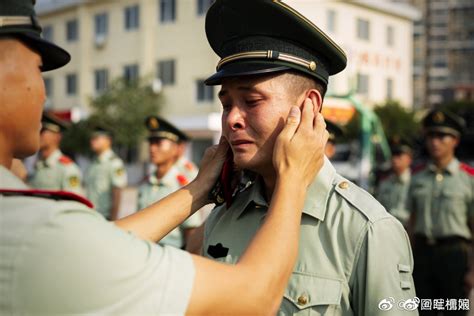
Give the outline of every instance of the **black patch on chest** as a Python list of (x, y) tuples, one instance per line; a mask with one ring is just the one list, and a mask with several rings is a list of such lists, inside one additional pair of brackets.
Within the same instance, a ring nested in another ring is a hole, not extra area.
[(216, 245), (210, 245), (207, 250), (208, 255), (215, 259), (219, 258), (226, 257), (229, 251), (229, 248), (224, 247), (221, 243), (217, 243)]

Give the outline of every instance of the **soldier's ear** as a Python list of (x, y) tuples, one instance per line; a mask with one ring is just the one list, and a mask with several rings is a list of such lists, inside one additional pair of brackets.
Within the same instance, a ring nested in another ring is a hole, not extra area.
[(311, 99), (313, 104), (315, 108), (315, 112), (320, 112), (322, 108), (322, 105), (323, 99), (320, 92), (318, 90), (314, 89), (307, 90), (305, 98), (307, 98)]

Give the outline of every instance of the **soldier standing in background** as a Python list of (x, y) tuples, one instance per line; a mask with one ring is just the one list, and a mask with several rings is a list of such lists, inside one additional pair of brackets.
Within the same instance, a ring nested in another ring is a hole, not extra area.
[(186, 135), (186, 139), (181, 139), (178, 145), (178, 157), (175, 165), (176, 165), (179, 170), (189, 179), (194, 179), (198, 173), (198, 167), (191, 161), (185, 157), (185, 153), (187, 145), (189, 139)]
[(60, 145), (62, 137), (62, 132), (67, 128), (67, 124), (51, 113), (43, 112), (42, 121), (42, 126), (40, 134), (40, 147), (39, 158), (35, 165), (34, 171), (29, 180), (29, 184), (34, 188), (48, 190), (60, 190), (73, 192), (79, 194), (83, 194), (81, 183), (81, 171), (74, 161), (60, 151)]
[[(137, 209), (142, 209), (167, 196), (182, 187), (188, 184), (192, 179), (188, 178), (176, 165), (176, 158), (178, 154), (179, 143), (188, 139), (187, 135), (168, 122), (156, 116), (151, 116), (146, 119), (146, 126), (150, 133), (148, 138), (149, 142), (149, 147), (150, 161), (154, 165), (155, 169), (140, 186), (139, 188)], [(161, 244), (173, 246), (177, 248), (183, 248), (197, 227), (201, 226), (201, 221), (198, 211), (158, 242)]]
[(331, 121), (326, 119), (326, 127), (329, 134), (329, 136), (328, 141), (326, 145), (325, 152), (326, 157), (330, 160), (333, 158), (336, 153), (336, 139), (342, 136), (343, 132), (342, 128), (335, 123)]
[[(474, 169), (458, 161), (455, 155), (455, 150), (460, 140), (465, 124), (462, 118), (448, 112), (433, 110), (422, 121), (430, 161), (413, 171), (411, 184), (408, 196), (407, 207), (411, 213), (409, 231), (414, 231), (413, 245), (415, 262), (414, 277), (418, 298), (423, 299), (446, 299), (455, 300), (457, 304), (468, 299), (469, 292), (473, 284), (474, 261), (470, 257), (472, 253), (472, 245), (474, 210)], [(421, 311), (421, 315), (439, 315), (438, 311)], [(465, 310), (449, 311), (449, 314), (465, 315)]]
[(92, 151), (97, 155), (85, 174), (85, 183), (87, 196), (95, 206), (96, 210), (100, 212), (105, 218), (112, 221), (118, 219), (118, 215), (122, 190), (127, 184), (127, 176), (123, 161), (112, 151), (112, 137), (111, 132), (103, 128), (97, 127), (91, 137), (90, 144)]
[(391, 172), (386, 178), (382, 179), (377, 190), (376, 198), (384, 207), (406, 227), (410, 216), (409, 212), (406, 208), (406, 202), (411, 176), (411, 172), (410, 168), (412, 161), (413, 153), (411, 144), (407, 141), (403, 140), (398, 137), (394, 137), (391, 141), (391, 151), (392, 155), (391, 164)]

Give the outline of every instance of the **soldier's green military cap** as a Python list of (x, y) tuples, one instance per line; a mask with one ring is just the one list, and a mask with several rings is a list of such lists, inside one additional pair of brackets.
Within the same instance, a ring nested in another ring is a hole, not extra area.
[(412, 154), (413, 150), (413, 145), (411, 141), (403, 137), (401, 137), (397, 135), (396, 135), (392, 137), (391, 137), (389, 141), (390, 148), (392, 153), (392, 155), (399, 155), (403, 153)]
[(464, 119), (450, 112), (443, 110), (432, 110), (426, 115), (422, 121), (422, 123), (425, 134), (435, 132), (453, 135), (453, 136), (460, 137), (464, 131), (466, 125)]
[(340, 137), (344, 134), (344, 130), (337, 124), (331, 121), (326, 119), (325, 121), (326, 123), (326, 128), (329, 134), (329, 136), (328, 141), (335, 142), (336, 139)]
[(42, 115), (42, 130), (46, 130), (57, 133), (60, 133), (64, 131), (69, 128), (69, 123), (61, 119), (51, 112), (45, 111)]
[(52, 70), (63, 66), (70, 61), (70, 56), (68, 52), (56, 45), (48, 41), (44, 40), (41, 36), (42, 29), (37, 19), (34, 8), (35, 0), (1, 0), (0, 7), (0, 38), (5, 37), (12, 37), (20, 40), (29, 47), (37, 52), (42, 58), (42, 65), (41, 70), (44, 71)]
[(206, 84), (211, 85), (220, 84), (223, 78), (295, 70), (318, 80), (327, 86), (329, 76), (338, 73), (346, 67), (347, 59), (343, 50), (315, 25), (309, 20), (290, 6), (278, 0), (217, 0), (207, 12), (205, 26), (207, 38), (212, 48), (221, 59), (217, 66), (216, 73), (206, 80)]
[(145, 119), (145, 124), (149, 132), (148, 140), (158, 139), (162, 138), (171, 140), (178, 143), (183, 141), (187, 141), (190, 139), (187, 135), (172, 124), (160, 117), (156, 116), (150, 116)]
[(92, 138), (100, 136), (106, 136), (111, 138), (113, 137), (113, 133), (112, 129), (109, 128), (104, 125), (95, 125), (93, 128), (92, 134), (91, 136)]

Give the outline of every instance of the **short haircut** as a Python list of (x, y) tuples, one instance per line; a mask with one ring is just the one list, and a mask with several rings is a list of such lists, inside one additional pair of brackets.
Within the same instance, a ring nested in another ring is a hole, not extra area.
[(306, 75), (296, 71), (289, 71), (284, 73), (285, 79), (288, 83), (288, 87), (293, 90), (293, 91), (297, 96), (304, 92), (311, 89), (315, 89), (320, 92), (322, 98), (324, 101), (324, 97), (327, 90), (327, 85), (321, 82), (315, 78), (312, 78)]

